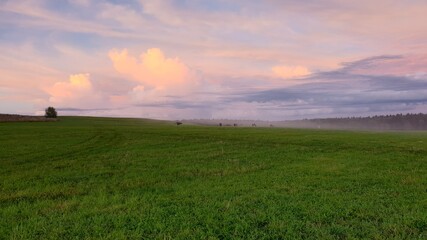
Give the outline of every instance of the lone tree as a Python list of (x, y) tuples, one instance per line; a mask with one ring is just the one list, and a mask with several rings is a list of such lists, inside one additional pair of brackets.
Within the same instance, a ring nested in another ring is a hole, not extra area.
[(55, 108), (50, 106), (51, 107), (46, 108), (45, 111), (45, 117), (48, 118), (57, 118), (57, 112)]

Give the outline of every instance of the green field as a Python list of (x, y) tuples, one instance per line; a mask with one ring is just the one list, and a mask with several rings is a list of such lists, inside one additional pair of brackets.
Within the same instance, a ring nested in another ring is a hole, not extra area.
[(236, 128), (230, 127), (176, 126), (169, 122), (129, 119), (62, 117), (60, 122), (0, 123), (0, 239), (265, 239), (352, 239), (356, 238), (383, 239), (427, 239), (427, 132), (402, 133), (394, 132), (389, 133), (265, 128)]

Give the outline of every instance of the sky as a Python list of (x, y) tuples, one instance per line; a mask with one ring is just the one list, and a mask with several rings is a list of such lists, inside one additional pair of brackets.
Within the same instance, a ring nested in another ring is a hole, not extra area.
[(109, 0), (0, 0), (0, 113), (42, 115), (46, 106), (54, 106), (61, 115), (76, 115), (134, 117), (176, 120), (183, 119), (233, 119), (278, 120), (427, 112), (427, 0), (360, 0), (356, 1), (324, 0), (293, 1), (289, 0)]

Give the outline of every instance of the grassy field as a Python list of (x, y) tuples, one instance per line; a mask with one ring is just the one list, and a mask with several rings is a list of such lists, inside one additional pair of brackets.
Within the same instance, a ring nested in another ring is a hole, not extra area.
[(63, 117), (60, 122), (21, 123), (0, 123), (0, 239), (259, 239), (348, 239), (359, 238), (382, 239), (427, 239), (427, 133), (387, 133), (259, 128), (176, 126), (171, 123), (145, 120), (125, 119)]

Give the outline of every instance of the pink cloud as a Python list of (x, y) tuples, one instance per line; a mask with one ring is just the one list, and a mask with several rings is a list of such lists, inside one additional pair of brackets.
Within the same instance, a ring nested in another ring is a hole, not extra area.
[(283, 66), (274, 66), (272, 69), (273, 72), (275, 76), (286, 79), (290, 79), (303, 77), (308, 75), (312, 73), (305, 67), (303, 66), (287, 66), (281, 65)]
[(139, 83), (129, 93), (133, 100), (138, 101), (157, 101), (168, 95), (181, 96), (188, 94), (197, 87), (198, 83), (197, 78), (193, 71), (177, 58), (167, 58), (159, 48), (151, 48), (137, 58), (130, 55), (127, 49), (119, 50), (112, 50), (109, 52), (109, 56), (117, 72), (128, 77), (133, 81)]
[(70, 75), (69, 80), (65, 82), (56, 82), (53, 86), (46, 88), (46, 92), (50, 95), (49, 99), (49, 103), (59, 107), (91, 107), (99, 105), (101, 97), (94, 89), (91, 81), (90, 80), (90, 74), (86, 73), (84, 74), (80, 74)]

